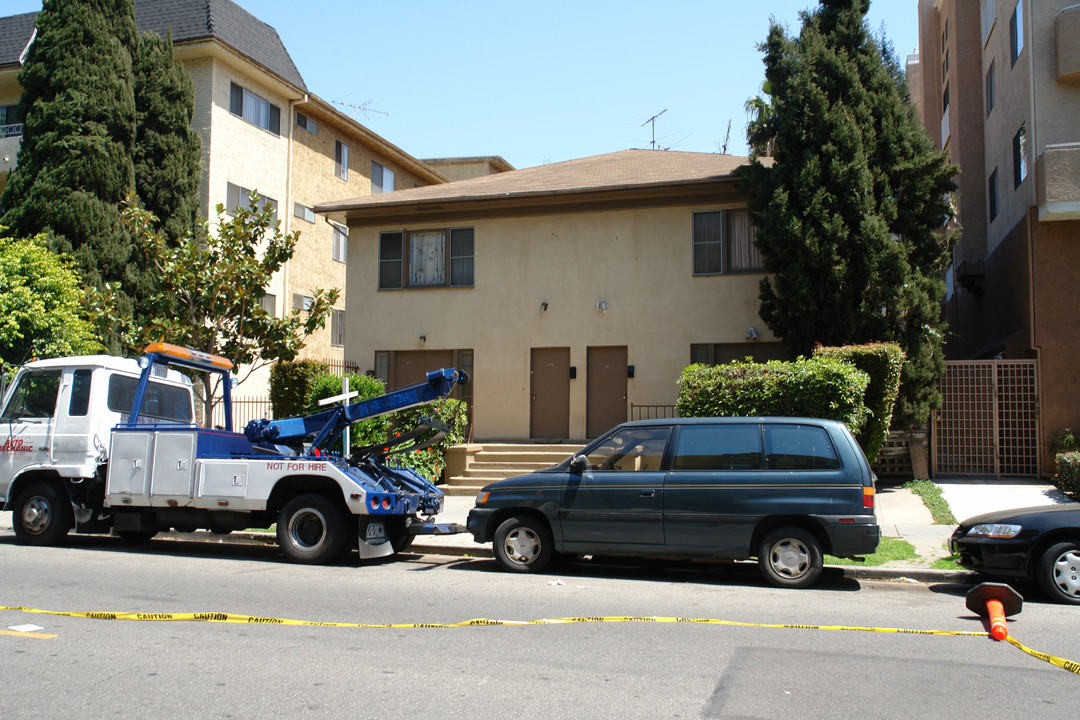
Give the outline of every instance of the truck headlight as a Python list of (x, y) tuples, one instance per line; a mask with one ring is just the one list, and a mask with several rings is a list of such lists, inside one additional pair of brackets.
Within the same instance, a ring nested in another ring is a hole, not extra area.
[(1009, 538), (1016, 537), (1020, 532), (1023, 526), (1011, 524), (990, 523), (975, 525), (967, 532), (967, 536), (972, 537)]

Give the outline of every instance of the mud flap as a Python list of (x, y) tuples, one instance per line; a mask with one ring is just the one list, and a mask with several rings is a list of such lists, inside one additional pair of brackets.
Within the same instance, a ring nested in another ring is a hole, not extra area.
[(370, 517), (361, 517), (359, 524), (358, 550), (360, 559), (372, 559), (390, 556), (394, 553), (384, 521)]

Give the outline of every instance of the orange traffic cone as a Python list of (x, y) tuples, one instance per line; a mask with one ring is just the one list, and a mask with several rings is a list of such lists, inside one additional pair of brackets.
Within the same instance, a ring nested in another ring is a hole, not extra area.
[(1022, 596), (1009, 586), (1001, 583), (986, 582), (979, 585), (968, 592), (966, 596), (966, 607), (981, 617), (989, 619), (990, 623), (990, 634), (993, 639), (999, 641), (1005, 640), (1008, 636), (1006, 617), (1018, 614), (1022, 611), (1023, 600)]

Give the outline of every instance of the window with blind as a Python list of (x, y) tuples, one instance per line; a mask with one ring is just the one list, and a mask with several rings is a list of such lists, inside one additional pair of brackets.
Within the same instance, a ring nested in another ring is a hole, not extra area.
[(262, 97), (235, 83), (230, 83), (230, 112), (240, 117), (246, 121), (276, 135), (280, 135), (280, 108)]
[[(260, 195), (256, 191), (231, 183), (227, 183), (226, 210), (229, 214), (236, 215), (240, 208), (250, 208), (258, 212), (271, 211), (271, 221), (276, 221), (278, 217), (278, 204), (276, 200)], [(252, 194), (256, 193), (256, 203), (252, 202)]]
[(764, 271), (764, 262), (754, 243), (754, 231), (746, 209), (717, 211), (695, 212), (693, 216), (693, 271), (695, 275), (733, 274)]
[(371, 166), (371, 190), (372, 194), (379, 194), (392, 192), (394, 190), (395, 176), (393, 171), (377, 162), (372, 161)]
[(474, 228), (451, 228), (408, 232), (385, 232), (380, 234), (379, 289), (425, 288), (442, 287), (470, 287), (474, 285)]

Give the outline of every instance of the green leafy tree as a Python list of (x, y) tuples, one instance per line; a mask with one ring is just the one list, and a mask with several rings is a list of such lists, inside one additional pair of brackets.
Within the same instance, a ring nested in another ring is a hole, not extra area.
[[(160, 340), (226, 357), (247, 370), (240, 383), (255, 370), (275, 361), (294, 359), (311, 333), (323, 327), (340, 290), (313, 290), (313, 302), (307, 310), (293, 310), (289, 316), (278, 317), (266, 311), (261, 303), (270, 279), (293, 256), (299, 232), (283, 235), (269, 208), (258, 211), (258, 197), (253, 195), (250, 207), (238, 209), (232, 219), (224, 219), (224, 206), (218, 205), (216, 227), (201, 222), (195, 234), (174, 245), (157, 229), (154, 215), (129, 203), (122, 214), (161, 281), (146, 301), (148, 319), (144, 326), (113, 326), (137, 350), (149, 342)], [(210, 377), (200, 376), (200, 398), (204, 401), (205, 421), (209, 424), (214, 389), (210, 385)]]
[(51, 252), (43, 235), (27, 239), (0, 239), (0, 367), (9, 368), (33, 358), (43, 358), (92, 353), (102, 349), (93, 327), (85, 316), (82, 304), (84, 297), (81, 278), (66, 259)]
[(136, 36), (133, 0), (45, 0), (36, 21), (37, 34), (18, 77), (23, 93), (19, 106), (24, 128), (18, 163), (0, 199), (6, 211), (2, 220), (15, 237), (29, 237), (48, 231), (52, 249), (70, 255), (87, 284), (99, 286), (106, 280), (121, 283), (120, 311), (131, 309), (127, 297), (136, 283), (134, 268), (128, 264), (134, 245), (119, 220), (119, 203), (134, 186), (132, 150), (135, 133), (135, 113), (131, 56)]
[(144, 33), (139, 38), (134, 64), (134, 89), (136, 133), (133, 152), (135, 188), (141, 204), (159, 219), (162, 233), (170, 242), (177, 243), (195, 229), (198, 216), (201, 157), (201, 139), (191, 126), (194, 104), (194, 90), (190, 76), (181, 64), (174, 60), (171, 33), (164, 38), (152, 33)]
[(801, 33), (792, 39), (774, 22), (762, 47), (771, 112), (758, 114), (747, 127), (750, 148), (774, 148), (773, 163), (763, 163), (755, 156), (739, 173), (751, 194), (750, 211), (757, 230), (756, 241), (770, 276), (760, 283), (761, 317), (794, 355), (808, 355), (815, 345), (860, 344), (877, 341), (896, 341), (907, 355), (894, 419), (903, 426), (922, 424), (940, 400), (936, 385), (943, 371), (944, 321), (939, 303), (945, 288), (940, 277), (947, 261), (948, 236), (940, 231), (952, 213), (949, 198), (957, 170), (942, 152), (935, 151), (910, 106), (906, 82), (889, 45), (872, 37), (865, 20), (869, 0), (823, 0), (816, 10), (803, 12)]

